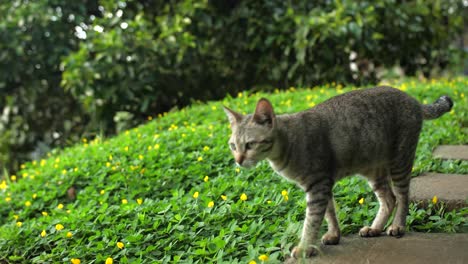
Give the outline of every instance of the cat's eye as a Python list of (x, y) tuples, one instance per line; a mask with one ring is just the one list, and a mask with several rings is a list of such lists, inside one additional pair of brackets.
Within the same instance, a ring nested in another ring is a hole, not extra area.
[(254, 146), (256, 142), (247, 142), (245, 146), (246, 150), (251, 150)]
[(233, 143), (229, 143), (231, 150), (236, 151), (236, 145)]

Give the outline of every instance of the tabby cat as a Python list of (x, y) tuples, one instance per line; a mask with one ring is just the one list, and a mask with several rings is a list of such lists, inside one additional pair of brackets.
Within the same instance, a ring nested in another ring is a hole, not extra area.
[(330, 99), (310, 109), (292, 114), (276, 115), (271, 103), (266, 99), (260, 99), (253, 114), (243, 115), (225, 107), (225, 111), (231, 124), (232, 134), (229, 140), (230, 148), (237, 164), (247, 168), (253, 167), (260, 161), (266, 159), (277, 173), (294, 182), (306, 192), (307, 208), (300, 243), (292, 251), (292, 257), (310, 257), (318, 252), (314, 245), (324, 216), (328, 224), (328, 230), (321, 240), (324, 245), (338, 245), (340, 238), (340, 230), (335, 211), (332, 189), (335, 182), (348, 175), (359, 174), (366, 177), (379, 202), (379, 210), (371, 226), (364, 226), (358, 233), (363, 237), (372, 237), (380, 235), (395, 207), (396, 211), (393, 221), (386, 231), (388, 235), (398, 237), (404, 234), (409, 200), (408, 196), (411, 172), (423, 119), (436, 119), (452, 108), (453, 102), (448, 96), (442, 96), (431, 105), (423, 105), (405, 93), (395, 88), (382, 86), (374, 88), (348, 92)]

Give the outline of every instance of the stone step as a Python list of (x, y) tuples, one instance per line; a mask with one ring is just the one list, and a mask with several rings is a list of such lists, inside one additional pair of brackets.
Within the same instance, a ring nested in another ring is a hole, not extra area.
[(421, 203), (424, 206), (433, 199), (434, 196), (437, 196), (439, 202), (444, 202), (446, 205), (448, 210), (456, 209), (468, 206), (467, 202), (468, 200), (468, 175), (452, 174), (426, 173), (412, 179), (410, 186), (410, 201)]
[(401, 238), (397, 238), (385, 236), (370, 238), (362, 238), (356, 235), (342, 238), (339, 245), (335, 245), (321, 246), (321, 254), (308, 260), (296, 260), (292, 258), (288, 258), (284, 263), (291, 264), (301, 263), (308, 264), (375, 264), (404, 264), (408, 263), (415, 264), (464, 264), (468, 263), (468, 234), (422, 233), (408, 233)]
[(434, 150), (433, 155), (434, 157), (444, 159), (468, 160), (468, 145), (440, 145)]

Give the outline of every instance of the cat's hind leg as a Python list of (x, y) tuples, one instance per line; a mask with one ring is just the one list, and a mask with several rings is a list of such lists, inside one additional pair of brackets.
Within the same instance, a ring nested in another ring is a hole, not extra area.
[(412, 161), (410, 168), (406, 171), (402, 171), (398, 173), (392, 173), (393, 191), (396, 197), (397, 207), (395, 215), (392, 223), (387, 230), (387, 234), (391, 236), (400, 237), (404, 235), (406, 227), (406, 219), (409, 209), (409, 189), (411, 177), (411, 173)]
[[(406, 228), (406, 219), (409, 209), (409, 194), (411, 175), (418, 139), (419, 130), (411, 132), (406, 131), (397, 145), (395, 158), (392, 161), (390, 168), (390, 173), (393, 185), (391, 186), (396, 197), (396, 210), (392, 224), (387, 229), (387, 234), (391, 236), (400, 237), (404, 235)], [(417, 125), (413, 127), (413, 130), (420, 129)]]
[(327, 208), (325, 214), (325, 218), (327, 222), (328, 226), (328, 232), (323, 235), (321, 240), (324, 245), (335, 245), (339, 243), (340, 239), (340, 230), (338, 221), (336, 216), (335, 209), (334, 201), (333, 196), (328, 202)]
[(382, 168), (377, 170), (374, 176), (369, 179), (369, 183), (377, 198), (379, 202), (379, 209), (377, 214), (371, 226), (364, 226), (359, 232), (360, 237), (372, 237), (379, 236), (382, 232), (389, 218), (393, 211), (395, 204), (395, 197), (390, 186), (390, 180), (386, 169)]

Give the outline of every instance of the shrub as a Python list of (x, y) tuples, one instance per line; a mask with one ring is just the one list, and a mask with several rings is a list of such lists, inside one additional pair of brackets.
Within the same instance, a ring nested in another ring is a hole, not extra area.
[(63, 86), (77, 98), (97, 122), (103, 122), (104, 131), (114, 127), (111, 119), (119, 111), (129, 111), (137, 118), (168, 110), (175, 105), (186, 105), (192, 100), (203, 100), (220, 98), (227, 93), (236, 94), (239, 90), (270, 87), (287, 88), (291, 86), (306, 85), (311, 86), (326, 82), (350, 83), (377, 82), (378, 69), (399, 65), (411, 76), (419, 70), (427, 74), (434, 68), (444, 68), (454, 51), (449, 44), (462, 27), (462, 4), (458, 1), (408, 1), (402, 2), (391, 0), (367, 1), (317, 1), (313, 3), (301, 1), (185, 1), (152, 1), (153, 8), (149, 10), (144, 1), (118, 1), (119, 5), (111, 4), (105, 8), (104, 16), (88, 27), (86, 40), (81, 43), (80, 50), (69, 56), (64, 63)]
[(3, 167), (15, 168), (18, 162), (32, 156), (37, 156), (55, 146), (64, 146), (68, 140), (74, 143), (83, 133), (109, 135), (121, 128), (135, 125), (150, 116), (200, 100), (216, 99), (248, 89), (256, 90), (306, 85), (311, 86), (326, 82), (349, 83), (377, 82), (379, 69), (399, 65), (411, 76), (420, 71), (427, 75), (434, 69), (445, 69), (451, 57), (459, 55), (450, 44), (463, 27), (463, 3), (457, 0), (437, 1), (403, 1), (387, 0), (365, 1), (298, 1), (262, 0), (258, 1), (180, 0), (111, 0), (66, 2), (58, 0), (19, 1), (2, 1), (0, 5), (0, 58), (0, 107), (2, 111), (0, 122), (0, 161)]
[(75, 26), (81, 23), (88, 23), (90, 14), (95, 13), (97, 6), (90, 1), (85, 4), (75, 3), (64, 3), (58, 0), (50, 1), (43, 0), (33, 1), (17, 1), (1, 1), (0, 6), (0, 50), (0, 113), (0, 168), (15, 169), (23, 161), (38, 157), (52, 147), (63, 145), (69, 140), (75, 140), (83, 130), (83, 125), (86, 119), (77, 101), (60, 87), (62, 71), (60, 66), (62, 58), (78, 47), (78, 39), (74, 36)]

